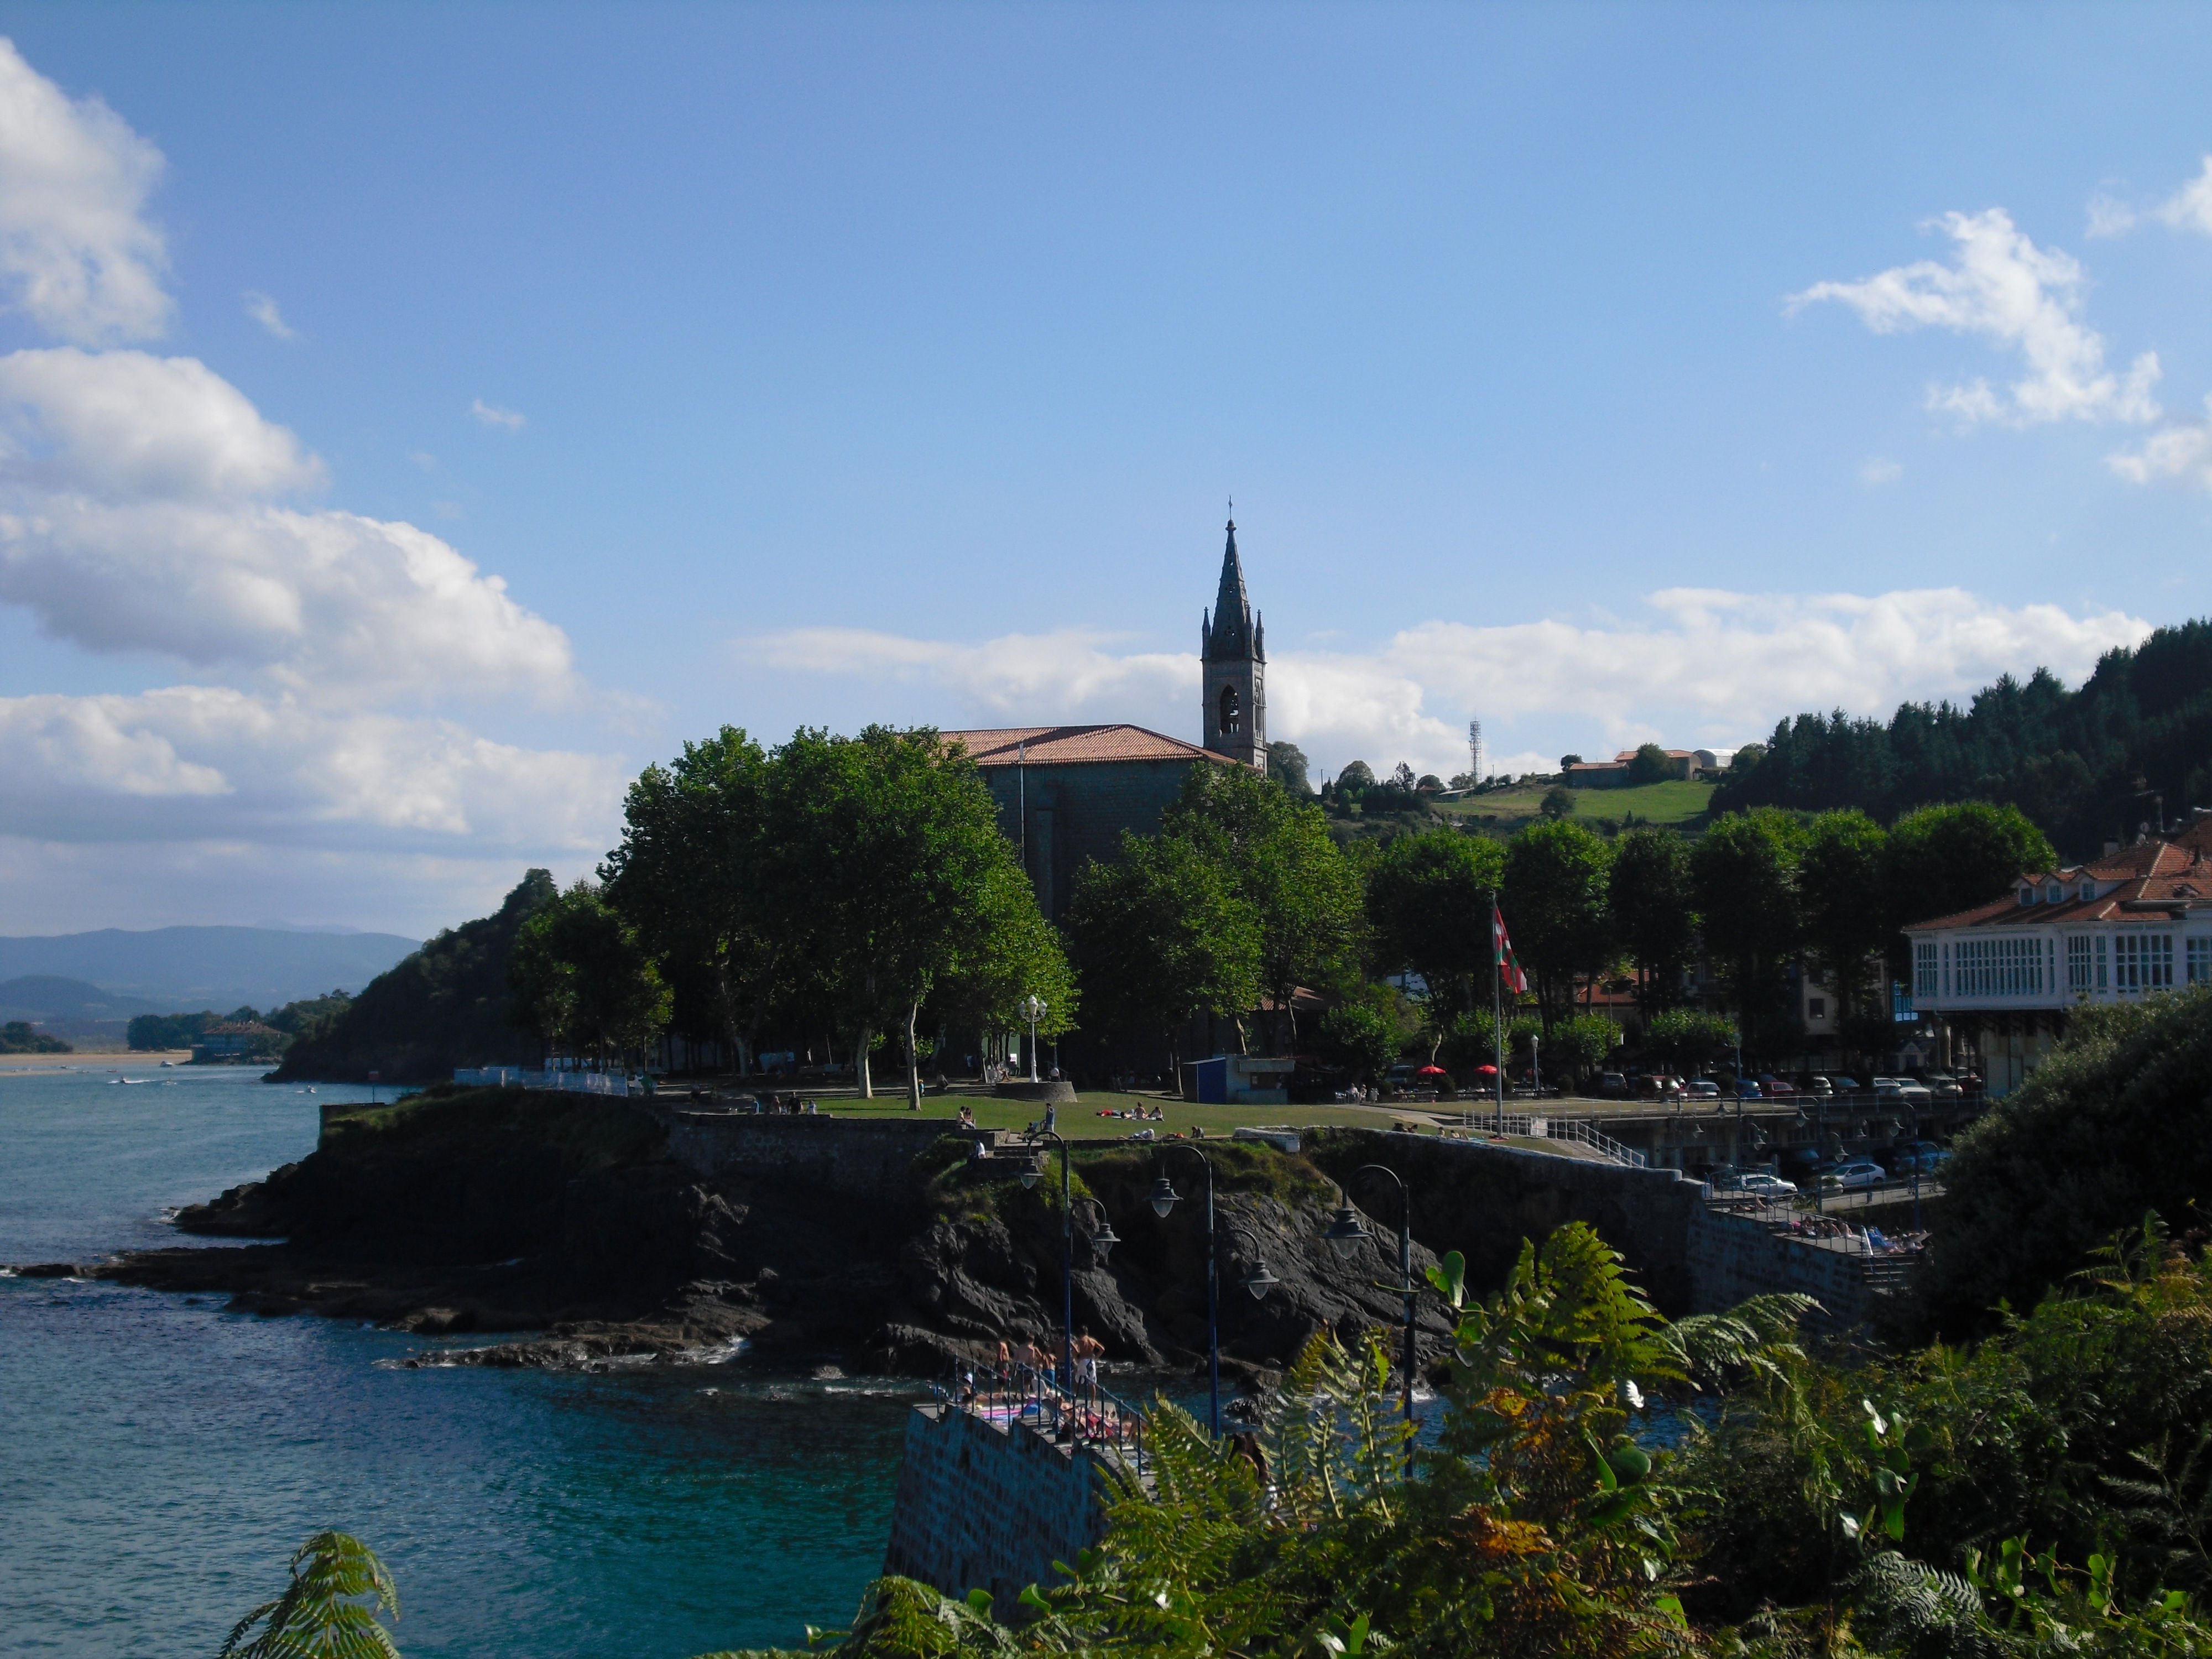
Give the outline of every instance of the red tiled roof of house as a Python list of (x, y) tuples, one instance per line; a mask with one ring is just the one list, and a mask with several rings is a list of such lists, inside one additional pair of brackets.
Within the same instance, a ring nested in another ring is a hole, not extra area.
[[(2169, 906), (2178, 909), (2212, 904), (2212, 863), (2204, 862), (2203, 845), (2154, 840), (2121, 848), (2087, 864), (2038, 874), (2038, 885), (2057, 879), (2067, 891), (2059, 902), (2020, 903), (2016, 884), (2001, 897), (1959, 913), (1906, 925), (1911, 931), (1976, 927), (2040, 926), (2051, 923), (2110, 921)], [(2078, 886), (2084, 876), (2111, 890), (2087, 900), (2078, 897)]]
[(1141, 727), (1126, 724), (1086, 726), (1053, 726), (941, 732), (945, 742), (959, 742), (979, 767), (1012, 766), (1019, 763), (1035, 765), (1059, 765), (1138, 761), (1212, 761), (1225, 764), (1237, 764), (1231, 758)]

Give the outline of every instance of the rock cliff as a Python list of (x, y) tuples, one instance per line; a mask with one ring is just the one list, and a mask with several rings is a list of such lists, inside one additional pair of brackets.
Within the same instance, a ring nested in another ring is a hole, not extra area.
[[(1057, 1162), (1032, 1191), (1013, 1179), (1014, 1159), (969, 1160), (969, 1141), (947, 1136), (859, 1193), (763, 1152), (704, 1176), (669, 1156), (666, 1123), (640, 1105), (587, 1097), (477, 1090), (439, 1093), (334, 1121), (313, 1156), (179, 1216), (185, 1231), (282, 1243), (139, 1253), (86, 1271), (160, 1288), (229, 1292), (241, 1309), (379, 1321), (412, 1330), (535, 1334), (442, 1358), (447, 1363), (565, 1365), (641, 1352), (669, 1360), (714, 1352), (742, 1338), (764, 1356), (927, 1376), (1026, 1340), (1054, 1345), (1060, 1322), (1062, 1225)], [(1395, 1325), (1395, 1242), (1342, 1261), (1320, 1238), (1337, 1201), (1334, 1187), (1305, 1158), (1261, 1146), (1204, 1141), (1216, 1176), (1224, 1369), (1248, 1374), (1280, 1368), (1315, 1331)], [(1112, 1358), (1165, 1366), (1195, 1364), (1206, 1351), (1204, 1176), (1186, 1152), (1167, 1165), (1182, 1199), (1164, 1219), (1149, 1205), (1158, 1151), (1103, 1142), (1074, 1152), (1074, 1194), (1097, 1200), (1122, 1242), (1101, 1265), (1089, 1247), (1098, 1210), (1077, 1204), (1073, 1322), (1101, 1339)], [(1239, 1285), (1258, 1256), (1280, 1283), (1259, 1301)], [(1431, 1310), (1424, 1349), (1444, 1334)]]

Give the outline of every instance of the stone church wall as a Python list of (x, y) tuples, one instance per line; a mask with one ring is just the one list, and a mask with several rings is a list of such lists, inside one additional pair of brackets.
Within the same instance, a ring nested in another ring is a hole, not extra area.
[(985, 780), (998, 805), (1000, 830), (1018, 848), (1025, 843), (1022, 810), (1026, 808), (1026, 854), (1029, 872), (1044, 915), (1056, 923), (1064, 922), (1078, 874), (1089, 861), (1110, 862), (1118, 856), (1121, 834), (1126, 830), (1140, 835), (1158, 834), (1164, 809), (1178, 796), (1191, 763), (1179, 760), (1095, 762), (1065, 765), (994, 766), (984, 769)]

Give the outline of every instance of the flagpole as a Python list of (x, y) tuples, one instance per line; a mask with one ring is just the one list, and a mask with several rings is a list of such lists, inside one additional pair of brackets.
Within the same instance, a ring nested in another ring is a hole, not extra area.
[(1498, 935), (1500, 915), (1497, 893), (1492, 890), (1493, 1025), (1495, 1044), (1496, 1096), (1496, 1131), (1502, 1134), (1504, 1122), (1505, 1046), (1502, 1010), (1502, 982), (1503, 951)]

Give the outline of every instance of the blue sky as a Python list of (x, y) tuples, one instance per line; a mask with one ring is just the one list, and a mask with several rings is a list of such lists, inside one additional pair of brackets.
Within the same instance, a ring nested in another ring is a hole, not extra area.
[(1196, 737), (1194, 641), (1232, 492), (1252, 590), (1269, 623), (1271, 725), (1332, 772), (1351, 759), (1457, 770), (1470, 713), (1503, 767), (1656, 738), (1731, 747), (1808, 706), (1875, 712), (2046, 663), (2069, 678), (2149, 626), (2206, 613), (2211, 507), (2211, 15), (2156, 7), (105, 7), (0, 9), (15, 58), (0, 96), (0, 933), (271, 918), (423, 931), (480, 911), (532, 861), (580, 874), (616, 833), (623, 781), (726, 720), (773, 738), (798, 726), (1125, 719)]

